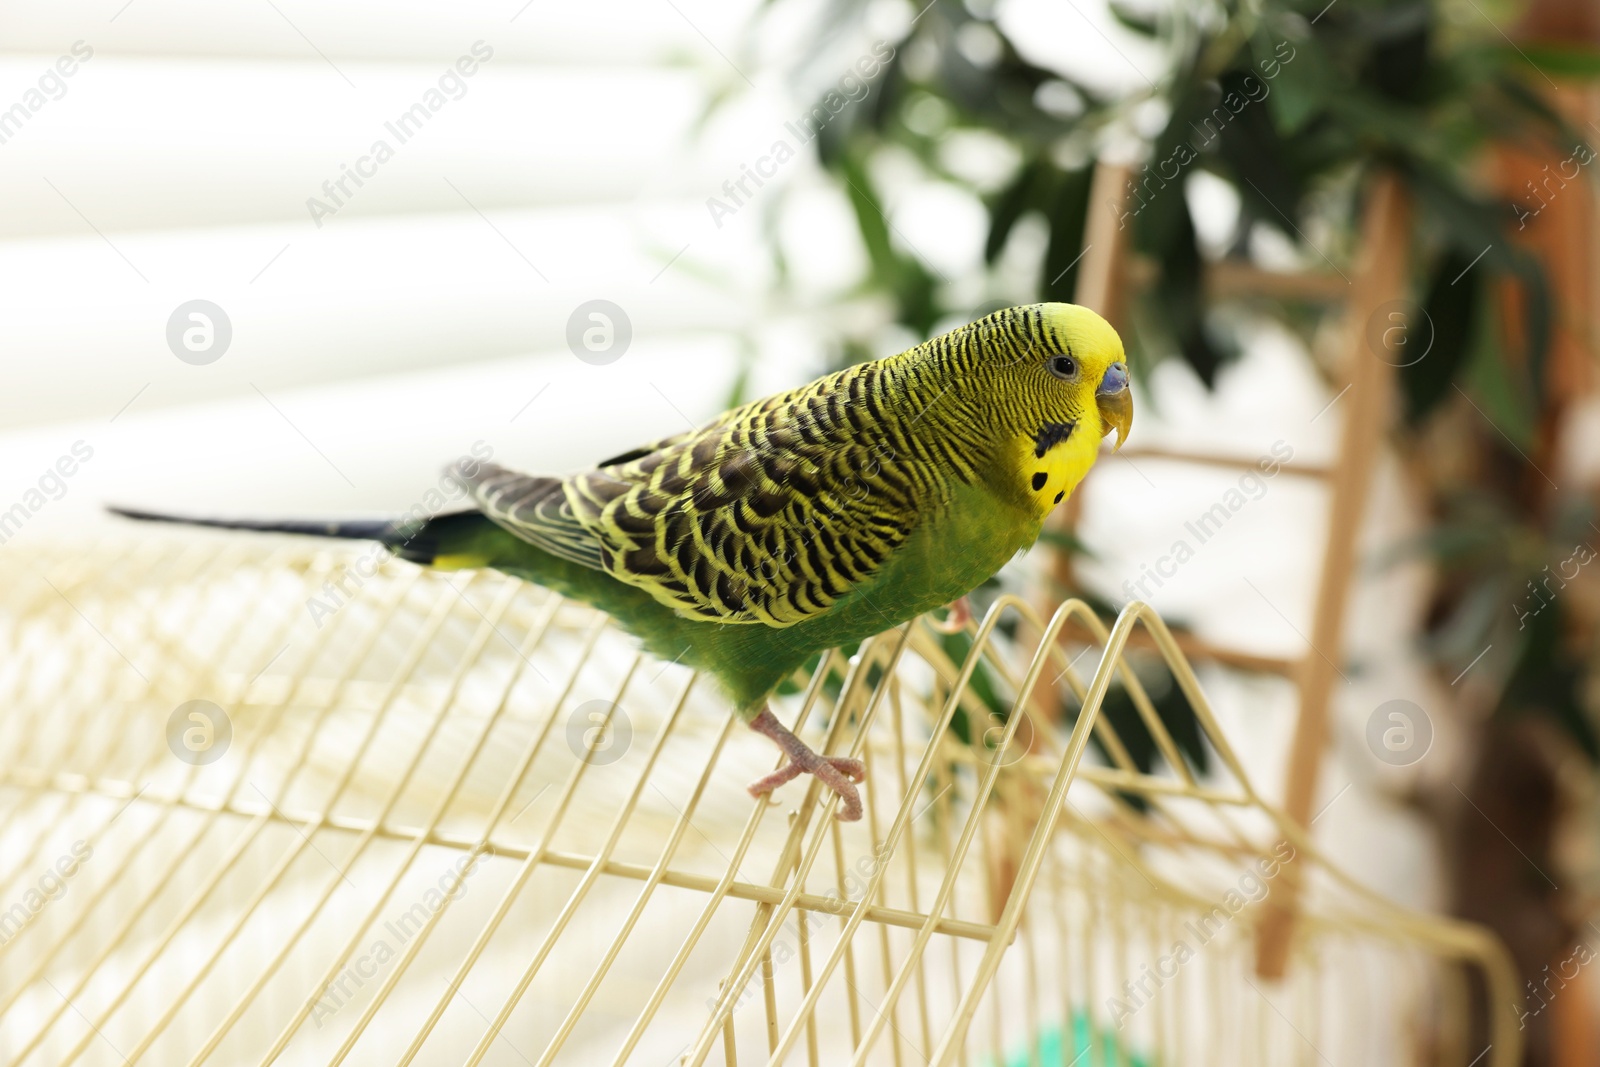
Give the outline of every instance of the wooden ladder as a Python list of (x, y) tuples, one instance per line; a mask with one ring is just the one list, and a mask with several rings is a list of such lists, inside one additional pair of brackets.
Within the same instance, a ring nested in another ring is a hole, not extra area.
[[(1280, 472), (1325, 481), (1331, 494), (1324, 548), (1307, 650), (1301, 657), (1289, 659), (1217, 644), (1189, 634), (1179, 640), (1186, 655), (1249, 670), (1275, 673), (1293, 680), (1298, 687), (1299, 710), (1289, 756), (1283, 808), (1299, 826), (1308, 827), (1313, 815), (1321, 761), (1328, 739), (1328, 720), (1360, 530), (1379, 452), (1391, 419), (1396, 369), (1366, 345), (1367, 318), (1382, 304), (1406, 297), (1412, 202), (1396, 176), (1381, 172), (1371, 181), (1361, 223), (1361, 250), (1353, 277), (1316, 273), (1283, 274), (1232, 264), (1215, 264), (1205, 277), (1206, 292), (1213, 298), (1250, 295), (1317, 299), (1344, 305), (1338, 372), (1346, 383), (1335, 399), (1342, 417), (1338, 455), (1329, 467), (1287, 462)], [(1132, 173), (1128, 166), (1101, 163), (1094, 174), (1076, 300), (1123, 328), (1129, 291), (1137, 282), (1123, 219)], [(1266, 899), (1258, 929), (1257, 974), (1274, 979), (1286, 972), (1301, 884), (1296, 865), (1285, 866), (1281, 885)], [(1251, 458), (1128, 446), (1122, 455), (1254, 471)], [(1070, 555), (1058, 552), (1053, 573), (1062, 588), (1074, 588)], [(1063, 511), (1062, 526), (1075, 527), (1084, 497), (1078, 492)]]

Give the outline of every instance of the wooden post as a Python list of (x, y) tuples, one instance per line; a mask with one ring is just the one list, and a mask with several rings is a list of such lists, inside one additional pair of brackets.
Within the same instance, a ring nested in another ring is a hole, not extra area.
[[(1592, 79), (1557, 76), (1547, 90), (1539, 78), (1533, 85), (1581, 138), (1578, 144), (1533, 145), (1508, 137), (1493, 148), (1491, 178), (1500, 194), (1523, 205), (1513, 240), (1542, 264), (1552, 303), (1552, 326), (1533, 462), (1568, 490), (1593, 495), (1598, 488), (1585, 472), (1573, 469), (1560, 444), (1573, 407), (1592, 402), (1600, 388), (1595, 361), (1600, 343), (1600, 207), (1594, 192), (1596, 130), (1600, 128), (1600, 90)], [(1538, 957), (1529, 952), (1528, 928), (1541, 928), (1562, 946), (1550, 968), (1553, 972), (1568, 957), (1573, 938), (1586, 938), (1583, 922), (1593, 914), (1593, 905), (1570, 892), (1553, 897), (1501, 895), (1493, 928), (1509, 942), (1521, 932), (1518, 956), (1528, 978), (1538, 981)], [(1600, 1063), (1600, 1020), (1592, 975), (1580, 974), (1553, 1002), (1547, 1017), (1532, 1021), (1529, 1044), (1548, 1042), (1548, 1063), (1555, 1067), (1576, 1067)], [(1591, 51), (1600, 46), (1600, 4), (1594, 0), (1530, 0), (1510, 36), (1520, 43)], [(1600, 629), (1600, 615), (1592, 603), (1578, 597), (1565, 605), (1566, 638), (1589, 642)], [(1508, 352), (1520, 352), (1521, 297), (1507, 285), (1501, 294), (1507, 317)], [(1542, 478), (1534, 482), (1533, 507), (1549, 525), (1557, 503), (1555, 491)], [(1459, 885), (1474, 876), (1464, 863), (1454, 873)]]
[[(1097, 312), (1118, 328), (1128, 289), (1127, 266), (1130, 231), (1123, 220), (1131, 169), (1128, 165), (1098, 163), (1092, 178), (1085, 223), (1084, 247), (1073, 295), (1074, 302)], [(1030, 598), (1042, 620), (1049, 620), (1076, 584), (1071, 552), (1060, 547), (1049, 554), (1050, 583), (1041, 583)], [(993, 923), (1009, 900), (1021, 857), (1019, 843), (1007, 837), (995, 840), (989, 880)], [(1031, 823), (1043, 812), (1044, 792), (1025, 783), (996, 792), (996, 805), (1025, 805), (1033, 814), (1009, 820), (1005, 826)], [(1039, 722), (1058, 722), (1062, 707), (1055, 683), (1034, 687), (1029, 703)], [(1050, 530), (1071, 534), (1079, 523), (1084, 493), (1079, 489), (1048, 520)], [(1039, 744), (1038, 735), (1029, 735), (1029, 752)]]
[[(1596, 390), (1595, 355), (1600, 349), (1600, 335), (1593, 310), (1600, 292), (1600, 272), (1595, 243), (1598, 222), (1591, 175), (1600, 164), (1595, 158), (1596, 138), (1585, 136), (1583, 144), (1554, 147), (1507, 141), (1494, 146), (1492, 179), (1504, 198), (1523, 204), (1524, 215), (1511, 239), (1543, 265), (1553, 309), (1545, 382), (1548, 399), (1539, 417), (1535, 461), (1559, 480), (1558, 435), (1569, 405), (1594, 395)], [(1600, 101), (1593, 85), (1564, 83), (1543, 96), (1577, 130), (1587, 134), (1600, 117)], [(1520, 333), (1526, 311), (1517, 290), (1507, 284), (1503, 290), (1510, 353), (1520, 352)]]
[[(1085, 225), (1085, 244), (1073, 296), (1074, 302), (1097, 312), (1120, 331), (1127, 298), (1127, 260), (1131, 233), (1123, 221), (1131, 169), (1127, 164), (1098, 163), (1092, 178)], [(1076, 587), (1071, 554), (1065, 550), (1054, 551), (1051, 574), (1056, 588), (1043, 590), (1037, 602), (1043, 618), (1048, 618), (1062, 599), (1056, 592)], [(1076, 530), (1081, 515), (1084, 493), (1076, 491), (1050, 520), (1050, 529), (1070, 533)]]
[[(1300, 709), (1290, 751), (1284, 809), (1289, 818), (1306, 828), (1314, 814), (1320, 765), (1327, 741), (1329, 704), (1342, 653), (1342, 639), (1349, 588), (1355, 570), (1357, 541), (1376, 463), (1391, 417), (1395, 367), (1369, 347), (1369, 321), (1386, 303), (1402, 299), (1407, 294), (1412, 204), (1398, 177), (1384, 171), (1372, 181), (1362, 223), (1361, 250), (1345, 312), (1343, 366), (1350, 388), (1338, 401), (1344, 414), (1338, 460), (1332, 472), (1327, 539), (1312, 620), (1310, 642), (1299, 677)], [(1286, 970), (1300, 885), (1297, 865), (1289, 864), (1264, 908), (1258, 932), (1257, 971), (1264, 978), (1279, 978)], [(1402, 313), (1395, 322), (1421, 339), (1429, 327)]]
[(1126, 164), (1097, 164), (1092, 180), (1086, 217), (1084, 259), (1074, 290), (1074, 302), (1094, 310), (1120, 329), (1126, 291), (1126, 266), (1130, 233), (1123, 221), (1131, 170)]

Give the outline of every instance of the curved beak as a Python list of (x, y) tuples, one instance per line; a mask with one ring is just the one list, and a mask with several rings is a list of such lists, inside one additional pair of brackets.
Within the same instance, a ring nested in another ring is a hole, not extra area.
[(1120, 361), (1112, 364), (1106, 371), (1096, 392), (1096, 401), (1106, 435), (1114, 428), (1118, 433), (1118, 440), (1114, 449), (1119, 450), (1126, 443), (1133, 416), (1133, 409), (1126, 365)]

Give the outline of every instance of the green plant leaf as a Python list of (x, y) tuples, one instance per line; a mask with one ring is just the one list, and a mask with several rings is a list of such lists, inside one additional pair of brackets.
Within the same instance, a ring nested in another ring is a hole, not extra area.
[(1480, 280), (1484, 272), (1461, 250), (1452, 247), (1437, 262), (1422, 305), (1430, 335), (1430, 346), (1421, 358), (1400, 368), (1399, 377), (1405, 401), (1405, 418), (1413, 425), (1421, 422), (1445, 396), (1452, 392), (1450, 387), (1465, 365), (1474, 331), (1482, 326), (1477, 312), (1482, 290)]
[(1049, 172), (1050, 164), (1046, 160), (1035, 158), (1021, 166), (1012, 180), (991, 199), (989, 205), (990, 226), (985, 241), (984, 262), (992, 264), (1005, 245), (1014, 226), (1024, 213), (1036, 205), (1039, 187)]
[(1112, 0), (1107, 5), (1110, 12), (1119, 24), (1130, 30), (1143, 36), (1154, 37), (1159, 35), (1160, 25), (1155, 16), (1129, 8), (1116, 0)]
[(1519, 46), (1507, 46), (1496, 50), (1508, 64), (1519, 64), (1553, 77), (1580, 79), (1600, 79), (1600, 50), (1587, 44), (1558, 42), (1544, 43), (1530, 42)]
[(1050, 231), (1041, 278), (1040, 300), (1071, 302), (1076, 294), (1076, 281), (1082, 262), (1083, 246), (1093, 174), (1089, 167), (1080, 170), (1056, 174), (1053, 193), (1047, 215)]

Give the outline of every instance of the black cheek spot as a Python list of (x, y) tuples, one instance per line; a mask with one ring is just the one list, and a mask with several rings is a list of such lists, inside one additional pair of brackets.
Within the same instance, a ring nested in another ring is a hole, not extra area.
[(1075, 427), (1075, 421), (1066, 423), (1044, 423), (1036, 435), (1036, 457), (1041, 458), (1054, 446), (1069, 439), (1072, 432)]
[(1057, 493), (1054, 499), (1054, 503), (1059, 504), (1063, 499), (1065, 494), (1063, 489), (1063, 491)]
[(1032, 487), (1034, 491), (1039, 491), (1045, 488), (1047, 477), (1046, 473), (1041, 471), (1034, 474), (1032, 478)]

